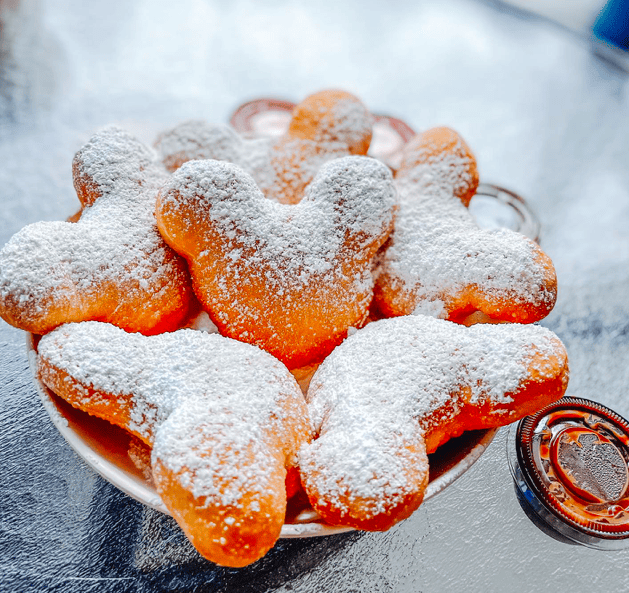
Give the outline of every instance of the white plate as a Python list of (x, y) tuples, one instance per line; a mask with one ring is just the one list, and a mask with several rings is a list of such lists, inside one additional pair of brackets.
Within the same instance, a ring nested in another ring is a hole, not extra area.
[[(53, 423), (74, 451), (96, 472), (113, 485), (136, 500), (165, 514), (170, 514), (150, 481), (137, 463), (129, 455), (130, 445), (137, 448), (138, 442), (129, 433), (122, 429), (73, 407), (50, 391), (38, 378), (36, 372), (36, 336), (27, 333), (27, 347), (29, 362), (39, 396)], [(430, 481), (423, 500), (428, 500), (444, 490), (471, 467), (478, 460), (494, 437), (497, 429), (469, 431), (447, 443), (430, 456)], [(325, 536), (354, 530), (348, 527), (334, 527), (323, 522), (299, 494), (288, 501), (287, 520), (281, 532), (281, 538)]]

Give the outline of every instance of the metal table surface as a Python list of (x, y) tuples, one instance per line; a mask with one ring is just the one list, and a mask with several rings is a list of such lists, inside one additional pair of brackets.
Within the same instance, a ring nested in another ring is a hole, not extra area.
[[(542, 245), (555, 262), (559, 280), (559, 301), (544, 323), (564, 340), (572, 363), (568, 394), (597, 400), (629, 417), (629, 102), (627, 78), (591, 53), (587, 41), (543, 22), (494, 5), (470, 0), (314, 3), (277, 1), (263, 3), (245, 2), (114, 0), (109, 2), (0, 0), (0, 245), (27, 222), (64, 218), (77, 208), (69, 167), (74, 153), (96, 128), (115, 121), (150, 142), (158, 131), (190, 117), (224, 122), (237, 104), (262, 95), (297, 100), (321, 88), (340, 87), (358, 94), (372, 110), (401, 117), (418, 130), (445, 123), (461, 132), (477, 155), (482, 178), (526, 195), (542, 222)], [(540, 589), (582, 591), (629, 590), (629, 551), (603, 552), (556, 542), (532, 525), (518, 505), (506, 461), (504, 430), (470, 472), (389, 532), (282, 541), (261, 561), (245, 569), (221, 569), (198, 557), (172, 520), (133, 501), (90, 471), (60, 437), (36, 397), (26, 357), (24, 334), (0, 321), (0, 591), (114, 592), (121, 591), (245, 591), (432, 592), (456, 590), (525, 592)]]

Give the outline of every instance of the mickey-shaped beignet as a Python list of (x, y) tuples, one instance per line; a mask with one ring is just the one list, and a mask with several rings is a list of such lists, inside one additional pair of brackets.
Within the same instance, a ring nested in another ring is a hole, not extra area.
[(74, 185), (84, 210), (77, 222), (42, 222), (29, 225), (16, 234), (0, 252), (0, 316), (12, 325), (31, 332), (44, 333), (68, 321), (98, 320), (110, 322), (129, 331), (139, 331), (147, 334), (173, 330), (182, 325), (193, 307), (194, 298), (185, 261), (166, 245), (157, 229), (154, 214), (155, 196), (167, 175), (150, 150), (119, 128), (109, 127), (99, 132), (76, 154), (73, 164)]
[(476, 325), (470, 328), (443, 320), (418, 315), (376, 321), (355, 333), (329, 355), (313, 377), (307, 396), (315, 439), (303, 445), (299, 454), (302, 482), (313, 507), (327, 523), (369, 530), (384, 530), (410, 515), (421, 503), (428, 480), (428, 453), (464, 431), (506, 425), (561, 397), (566, 389), (568, 377), (567, 356), (561, 341), (550, 330), (534, 325)]
[(260, 346), (278, 358), (290, 368), (300, 367), (323, 358), (346, 336), (349, 326), (360, 326), (366, 319), (373, 292), (371, 260), (392, 229), (396, 195), (389, 169), (375, 159), (354, 156), (333, 160), (323, 166), (298, 204), (286, 205), (265, 198), (252, 178), (233, 164), (210, 160), (188, 162), (175, 172), (159, 193), (156, 214), (159, 228), (167, 243), (188, 260), (195, 293), (221, 334)]
[(211, 159), (235, 163), (252, 176), (265, 195), (284, 203), (296, 203), (303, 197), (304, 191), (324, 163), (334, 158), (352, 155), (366, 155), (372, 136), (372, 117), (362, 102), (350, 93), (337, 90), (327, 90), (313, 94), (296, 106), (287, 132), (276, 140), (243, 138), (228, 126), (214, 125), (198, 120), (185, 122), (164, 133), (157, 140), (156, 145), (168, 170), (173, 171), (189, 160)]
[(295, 380), (281, 363), (258, 348), (219, 336), (187, 329), (155, 336), (128, 333), (109, 324), (87, 322), (64, 325), (43, 337), (38, 345), (38, 372), (44, 384), (75, 407), (123, 427), (153, 447), (152, 458), (153, 478), (161, 498), (198, 551), (213, 562), (229, 566), (243, 566), (257, 560), (272, 547), (280, 534), (286, 510), (286, 468), (297, 449), (309, 436), (309, 425), (304, 398)]
[(375, 291), (375, 303), (385, 316), (407, 315), (416, 311), (430, 313), (455, 321), (460, 321), (472, 312), (479, 311), (496, 320), (529, 323), (542, 319), (552, 310), (556, 299), (557, 283), (554, 267), (550, 259), (533, 241), (511, 230), (482, 230), (476, 224), (467, 207), (478, 186), (478, 174), (475, 160), (469, 148), (456, 132), (447, 128), (435, 128), (417, 136), (407, 144), (403, 151), (403, 159), (395, 180), (400, 202), (395, 228), (384, 253)]

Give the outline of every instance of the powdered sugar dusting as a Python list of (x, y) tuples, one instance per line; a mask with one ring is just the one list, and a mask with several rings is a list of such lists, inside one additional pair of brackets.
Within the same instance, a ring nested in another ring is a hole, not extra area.
[[(372, 132), (372, 117), (364, 105), (357, 98), (347, 94), (332, 91), (326, 100), (326, 91), (307, 98), (303, 103), (296, 106), (288, 131), (275, 142), (270, 152), (269, 166), (260, 170), (260, 175), (253, 175), (264, 194), (286, 203), (296, 203), (301, 200), (306, 188), (323, 165), (330, 160), (351, 155), (363, 155), (367, 153)], [(301, 127), (307, 122), (307, 132)]]
[(447, 310), (443, 301), (436, 299), (433, 300), (420, 300), (412, 313), (414, 315), (425, 315), (440, 319), (447, 319)]
[(185, 265), (164, 242), (157, 229), (153, 212), (157, 189), (166, 177), (166, 171), (152, 160), (153, 152), (118, 128), (110, 127), (101, 131), (78, 153), (74, 163), (76, 192), (86, 206), (78, 223), (56, 222), (42, 222), (29, 225), (16, 234), (0, 252), (0, 312), (8, 321), (25, 329), (38, 332), (47, 331), (62, 321), (77, 321), (115, 315), (115, 310), (103, 310), (102, 299), (109, 300), (114, 308), (130, 301), (136, 304), (138, 318), (144, 318), (147, 329), (160, 321), (161, 310), (154, 310), (154, 297), (170, 293), (179, 294), (182, 286), (188, 286)]
[(209, 316), (206, 311), (201, 311), (198, 315), (194, 317), (188, 327), (195, 330), (210, 333), (219, 333), (217, 327), (211, 320)]
[[(305, 116), (311, 125), (308, 136), (291, 134), (290, 130), (277, 139), (267, 138), (244, 139), (227, 125), (213, 125), (201, 120), (187, 121), (160, 135), (155, 143), (166, 167), (172, 172), (189, 160), (212, 159), (234, 163), (251, 175), (266, 197), (286, 203), (298, 203), (302, 198), (306, 187), (325, 163), (333, 159), (367, 152), (372, 126), (372, 117), (363, 104), (357, 99), (345, 93), (332, 92), (330, 96), (339, 95), (329, 105), (329, 100), (316, 114), (307, 108)], [(300, 113), (298, 105), (295, 112)]]
[(168, 171), (175, 171), (187, 161), (211, 159), (235, 164), (250, 175), (267, 198), (283, 202), (295, 203), (302, 199), (304, 190), (325, 162), (351, 154), (346, 143), (335, 140), (318, 141), (283, 137), (275, 141), (271, 138), (243, 138), (229, 126), (222, 124), (210, 124), (201, 120), (192, 120), (183, 123), (160, 135), (156, 142), (156, 147)]
[(326, 142), (343, 142), (348, 146), (351, 152), (364, 141), (365, 137), (370, 137), (372, 133), (373, 119), (371, 115), (362, 103), (354, 98), (348, 98), (337, 101), (331, 110), (333, 125), (328, 128), (324, 128), (320, 139)]
[[(309, 187), (305, 199), (297, 205), (287, 206), (265, 199), (251, 178), (234, 165), (212, 161), (191, 161), (177, 171), (161, 191), (160, 209), (181, 208), (180, 202), (187, 207), (198, 209), (199, 215), (206, 218), (206, 226), (227, 239), (223, 250), (231, 261), (238, 262), (248, 251), (255, 251), (254, 258), (268, 262), (272, 269), (266, 278), (279, 283), (279, 271), (287, 273), (291, 282), (302, 284), (310, 281), (313, 275), (324, 274), (332, 269), (335, 262), (342, 261), (341, 252), (359, 252), (369, 245), (375, 235), (382, 234), (391, 221), (395, 198), (389, 171), (375, 160), (364, 157), (348, 157), (330, 162)], [(185, 224), (193, 231), (191, 221), (181, 220)], [(204, 232), (202, 227), (195, 232)]]
[(373, 117), (362, 102), (355, 97), (345, 92), (339, 91), (325, 91), (312, 95), (295, 107), (287, 136), (305, 138), (304, 128), (307, 123), (307, 139), (311, 140), (326, 150), (331, 146), (343, 147), (351, 154), (364, 154), (368, 146), (368, 142), (372, 135)]
[(165, 176), (165, 171), (156, 163), (154, 152), (117, 126), (108, 126), (96, 133), (87, 144), (78, 151), (73, 160), (73, 175), (75, 189), (79, 198), (84, 206), (91, 204), (100, 197), (106, 197), (109, 202), (141, 201), (144, 193), (141, 189), (157, 189)]
[(396, 490), (396, 476), (401, 471), (399, 454), (411, 443), (416, 443), (437, 424), (453, 418), (466, 406), (488, 403), (496, 416), (500, 417), (512, 401), (512, 397), (532, 371), (549, 378), (557, 370), (542, 363), (531, 369), (535, 354), (544, 362), (559, 354), (560, 344), (552, 332), (539, 326), (525, 325), (478, 325), (468, 328), (449, 322), (419, 315), (384, 320), (372, 323), (352, 335), (325, 360), (312, 379), (307, 397), (316, 440), (301, 448), (300, 459), (305, 481), (316, 480), (315, 489), (337, 504), (350, 492), (352, 497), (380, 500), (405, 494)]
[(175, 170), (188, 160), (210, 159), (238, 162), (240, 158), (241, 138), (232, 128), (226, 125), (212, 125), (203, 120), (188, 120), (159, 135), (155, 142), (155, 146), (160, 155), (165, 166), (171, 172)]
[[(296, 447), (298, 438), (306, 434), (303, 396), (295, 380), (281, 363), (257, 348), (213, 334), (191, 330), (184, 330), (150, 337), (128, 333), (109, 324), (85, 322), (78, 324), (67, 324), (43, 337), (38, 347), (40, 361), (67, 373), (85, 387), (110, 394), (112, 412), (125, 409), (131, 421), (126, 428), (153, 446), (153, 455), (174, 472), (183, 470), (180, 481), (197, 496), (216, 496), (215, 486), (216, 474), (228, 472), (232, 484), (221, 496), (231, 499), (253, 480), (265, 481), (263, 470), (236, 477), (239, 464), (232, 458), (251, 446), (268, 448), (272, 434), (278, 454), (288, 455)], [(202, 439), (214, 442), (215, 451), (208, 453)], [(78, 403), (87, 408), (89, 404), (87, 400)]]
[(266, 196), (285, 203), (296, 203), (300, 201), (308, 184), (312, 181), (316, 174), (325, 163), (333, 159), (341, 158), (352, 154), (345, 143), (336, 141), (318, 142), (310, 139), (294, 138), (287, 137), (279, 140), (275, 143), (268, 166), (261, 170), (256, 180), (260, 188)]
[(473, 159), (459, 137), (450, 136), (454, 144), (445, 150), (429, 140), (419, 145), (413, 140), (403, 149), (401, 166), (397, 176), (399, 180), (405, 179), (417, 188), (419, 193), (450, 193), (456, 196), (463, 196), (473, 183), (472, 169)]
[(393, 287), (404, 295), (402, 310), (397, 313), (410, 313), (424, 302), (443, 302), (447, 309), (456, 299), (465, 298), (465, 293), (469, 288), (502, 299), (514, 307), (540, 307), (550, 309), (556, 297), (554, 288), (548, 281), (548, 272), (540, 262), (540, 250), (534, 243), (522, 235), (506, 229), (488, 230), (479, 229), (468, 210), (457, 196), (470, 184), (468, 159), (454, 150), (430, 157), (421, 156), (427, 161), (400, 173), (396, 179), (400, 206), (395, 228), (382, 261), (382, 277), (379, 282)]
[(203, 120), (190, 120), (177, 125), (172, 129), (160, 134), (155, 143), (156, 148), (160, 155), (164, 164), (169, 171), (174, 171), (187, 161), (209, 159), (230, 162), (238, 165), (258, 181), (269, 174), (264, 171), (268, 168), (271, 146), (271, 139), (264, 138), (256, 139), (247, 139), (242, 137), (229, 126), (222, 124), (210, 124)]
[[(265, 199), (252, 178), (234, 165), (216, 161), (190, 161), (176, 171), (160, 193), (157, 211), (160, 229), (168, 242), (189, 260), (197, 295), (221, 332), (273, 351), (268, 342), (274, 340), (280, 323), (282, 331), (292, 322), (302, 325), (295, 328), (296, 350), (300, 348), (298, 340), (316, 340), (309, 319), (321, 318), (329, 327), (328, 333), (344, 337), (347, 327), (363, 321), (372, 293), (373, 281), (369, 267), (370, 260), (387, 236), (393, 221), (395, 194), (390, 171), (378, 161), (365, 157), (346, 157), (326, 163), (309, 186), (303, 200), (293, 206)], [(252, 324), (260, 331), (258, 336), (249, 335)], [(195, 242), (187, 240), (191, 233), (199, 238)], [(311, 362), (303, 359), (298, 366)]]

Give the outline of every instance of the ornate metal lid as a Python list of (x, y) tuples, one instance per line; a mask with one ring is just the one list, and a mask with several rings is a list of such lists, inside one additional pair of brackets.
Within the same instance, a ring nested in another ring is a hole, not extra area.
[(578, 398), (566, 397), (521, 420), (510, 436), (509, 443), (510, 465), (521, 503), (531, 518), (540, 520), (545, 524), (539, 526), (555, 538), (602, 549), (617, 549), (629, 546), (629, 423), (613, 411), (595, 402)]

